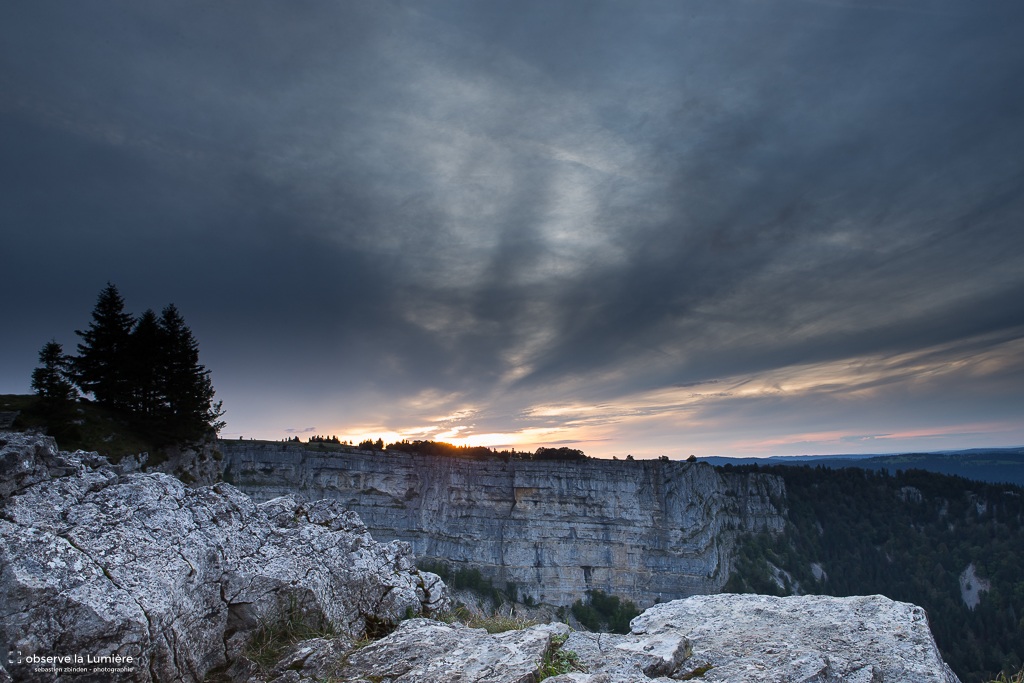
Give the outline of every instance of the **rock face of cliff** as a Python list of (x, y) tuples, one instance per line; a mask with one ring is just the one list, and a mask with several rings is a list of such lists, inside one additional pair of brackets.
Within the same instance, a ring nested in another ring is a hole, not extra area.
[[(437, 576), (416, 570), (408, 543), (375, 543), (356, 514), (342, 509), (336, 501), (300, 502), (287, 496), (260, 505), (227, 483), (192, 489), (167, 474), (128, 473), (95, 454), (60, 452), (49, 437), (0, 432), (0, 647), (11, 650), (3, 660), (16, 680), (39, 681), (69, 680), (200, 681), (209, 671), (238, 659), (254, 631), (299, 613), (353, 639), (374, 623), (396, 622), (412, 614), (430, 614), (447, 607), (445, 588)], [(86, 665), (95, 675), (55, 674), (38, 668)], [(94, 669), (95, 659), (131, 670), (116, 676)]]
[(568, 605), (593, 588), (630, 599), (642, 606), (685, 596), (718, 592), (730, 576), (732, 540), (737, 533), (782, 530), (784, 490), (781, 480), (770, 475), (722, 473), (702, 463), (658, 461), (530, 461), (474, 460), (364, 451), (324, 452), (306, 449), (299, 445), (224, 441), (220, 445), (226, 467), (225, 479), (260, 501), (291, 493), (309, 500), (330, 499), (358, 513), (376, 539), (397, 538), (412, 544), (415, 555), (478, 567), (499, 586), (514, 582), (522, 595), (554, 605)]

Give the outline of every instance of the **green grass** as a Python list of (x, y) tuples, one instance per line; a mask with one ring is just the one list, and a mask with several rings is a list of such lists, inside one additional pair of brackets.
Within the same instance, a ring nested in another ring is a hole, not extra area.
[(281, 658), (287, 649), (301, 641), (316, 638), (332, 638), (337, 634), (330, 623), (318, 612), (310, 611), (292, 603), (283, 614), (276, 618), (263, 621), (254, 632), (244, 650), (244, 655), (265, 671), (269, 671)]
[[(454, 610), (440, 616), (439, 620), (449, 623), (458, 622), (473, 628), (482, 628), (492, 634), (524, 629), (540, 623), (536, 621), (511, 615), (496, 614), (487, 616), (472, 613), (462, 605), (456, 605)], [(552, 637), (550, 646), (545, 654), (537, 673), (537, 680), (539, 681), (565, 673), (584, 670), (576, 653), (561, 648), (569, 636), (557, 635)]]
[(568, 635), (558, 635), (551, 638), (551, 645), (545, 655), (537, 674), (538, 681), (542, 681), (548, 678), (575, 671), (585, 671), (576, 653), (570, 650), (566, 650), (562, 647), (567, 639)]
[(1024, 669), (1022, 669), (1015, 674), (1007, 676), (1005, 673), (1001, 673), (997, 678), (992, 680), (990, 683), (1024, 683)]
[(502, 614), (486, 615), (475, 614), (462, 605), (456, 605), (454, 609), (439, 616), (438, 620), (450, 624), (456, 621), (472, 628), (483, 628), (489, 633), (499, 633), (527, 628), (540, 623), (523, 617)]
[(702, 676), (714, 668), (712, 664), (705, 664), (680, 677), (679, 680), (691, 680), (704, 677)]

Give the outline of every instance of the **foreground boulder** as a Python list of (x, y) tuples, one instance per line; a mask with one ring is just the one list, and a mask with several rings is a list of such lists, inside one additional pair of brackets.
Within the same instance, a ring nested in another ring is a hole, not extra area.
[(435, 575), (416, 570), (408, 543), (375, 543), (357, 516), (328, 501), (303, 504), (284, 497), (257, 506), (250, 498), (225, 483), (193, 489), (165, 474), (123, 473), (95, 454), (61, 453), (49, 437), (0, 433), (0, 615), (0, 643), (11, 650), (5, 662), (14, 680), (90, 680), (75, 672), (55, 675), (40, 668), (105, 665), (97, 680), (196, 681), (238, 659), (254, 632), (285, 620), (299, 619), (352, 638), (412, 615), (429, 615), (448, 607), (444, 585)]
[(534, 683), (542, 677), (542, 669), (570, 631), (567, 625), (559, 623), (536, 625), (528, 628), (492, 634), (483, 629), (417, 618), (404, 621), (391, 635), (361, 647), (346, 640), (317, 638), (298, 643), (288, 650), (272, 668), (247, 675), (239, 665), (230, 670), (231, 679), (248, 683), (361, 683), (372, 681), (391, 683)]
[[(652, 607), (631, 622), (630, 636), (574, 633), (562, 647), (575, 651), (587, 673), (570, 673), (547, 680), (551, 683), (649, 683), (652, 679), (660, 681), (697, 679), (710, 682), (749, 683), (960, 683), (940, 657), (922, 608), (878, 596), (838, 598), (825, 596), (774, 597), (754, 595), (697, 596)], [(657, 638), (675, 639), (689, 650), (688, 656), (669, 670), (667, 657), (663, 654), (661, 667), (654, 671), (643, 666), (657, 665)]]
[(458, 624), (450, 625), (424, 619), (415, 619), (403, 623), (393, 634), (351, 654), (335, 673), (337, 681), (354, 683), (369, 680), (385, 680), (393, 683), (533, 683), (546, 655), (552, 648), (552, 636), (567, 635), (569, 628), (564, 624), (548, 624), (490, 635), (483, 629), (469, 628)]
[(939, 656), (922, 609), (879, 596), (844, 598), (813, 596), (779, 598), (753, 595), (698, 596), (656, 606), (634, 619), (630, 635), (572, 632), (563, 624), (549, 624), (498, 634), (419, 618), (402, 623), (394, 633), (362, 648), (348, 650), (334, 642), (318, 640), (300, 644), (280, 661), (269, 676), (251, 679), (251, 683), (310, 683), (326, 680), (348, 683), (375, 681), (390, 683), (534, 683), (547, 674), (546, 683), (671, 683), (685, 679), (727, 683), (960, 683)]

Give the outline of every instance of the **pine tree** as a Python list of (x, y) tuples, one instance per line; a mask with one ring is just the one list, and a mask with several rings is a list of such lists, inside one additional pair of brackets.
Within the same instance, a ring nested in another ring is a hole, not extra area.
[(131, 396), (130, 411), (145, 419), (156, 417), (160, 412), (164, 402), (161, 390), (161, 369), (163, 364), (164, 346), (164, 334), (156, 314), (152, 309), (147, 309), (139, 318), (131, 334), (127, 348), (125, 370)]
[(84, 342), (77, 345), (79, 355), (74, 361), (76, 382), (83, 392), (91, 393), (99, 405), (119, 409), (127, 408), (131, 400), (131, 392), (126, 371), (126, 355), (133, 324), (133, 317), (124, 311), (124, 301), (114, 285), (109, 282), (99, 295), (89, 328), (84, 331), (75, 330)]
[[(98, 404), (122, 413), (138, 428), (143, 429), (159, 442), (181, 444), (202, 439), (219, 431), (225, 424), (218, 419), (223, 415), (222, 403), (213, 401), (214, 392), (208, 369), (199, 363), (198, 344), (175, 305), (167, 305), (159, 317), (150, 309), (137, 319), (124, 310), (124, 301), (114, 285), (109, 283), (100, 294), (88, 330), (75, 332), (84, 340), (78, 346), (79, 356), (73, 359), (73, 380), (83, 392), (91, 393)], [(40, 373), (41, 383), (46, 377)]]
[(39, 354), (39, 360), (42, 365), (34, 370), (31, 377), (31, 386), (38, 396), (44, 408), (52, 411), (64, 408), (77, 398), (77, 391), (72, 381), (71, 374), (71, 359), (64, 354), (62, 345), (52, 339), (44, 345)]
[(179, 439), (193, 440), (201, 438), (211, 431), (216, 432), (224, 425), (217, 419), (224, 414), (220, 402), (213, 403), (214, 391), (208, 370), (199, 363), (198, 344), (176, 307), (172, 304), (163, 309), (159, 322), (162, 338), (162, 351), (159, 362), (160, 382), (160, 393), (163, 401), (162, 412), (168, 426)]

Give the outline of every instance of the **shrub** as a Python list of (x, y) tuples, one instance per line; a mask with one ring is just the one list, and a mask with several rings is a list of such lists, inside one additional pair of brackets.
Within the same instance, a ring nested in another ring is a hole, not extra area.
[(580, 662), (576, 653), (570, 650), (561, 649), (567, 639), (566, 635), (552, 637), (550, 646), (544, 657), (537, 674), (538, 681), (574, 671), (585, 671)]
[(470, 612), (465, 606), (460, 604), (455, 607), (452, 611), (438, 616), (439, 620), (448, 623), (460, 622), (472, 628), (483, 628), (489, 633), (499, 633), (527, 628), (540, 622), (516, 616), (510, 612), (507, 616), (499, 612), (489, 616)]
[(578, 600), (572, 605), (572, 613), (579, 623), (591, 631), (605, 631), (624, 634), (629, 633), (629, 622), (640, 613), (635, 604), (627, 600), (623, 601), (617, 596), (610, 595), (599, 590), (587, 591), (588, 601)]
[(330, 638), (336, 635), (332, 626), (319, 611), (307, 609), (292, 601), (278, 618), (264, 620), (254, 632), (244, 650), (244, 655), (264, 670), (268, 670), (277, 663), (280, 658), (289, 647), (304, 640), (320, 637)]
[(461, 567), (454, 570), (445, 562), (422, 558), (416, 560), (417, 568), (436, 574), (451, 588), (458, 590), (468, 589), (472, 591), (483, 598), (490, 599), (496, 607), (506, 602), (515, 602), (517, 595), (517, 585), (511, 581), (506, 584), (506, 592), (499, 591), (490, 579), (484, 576), (478, 568), (472, 567)]

